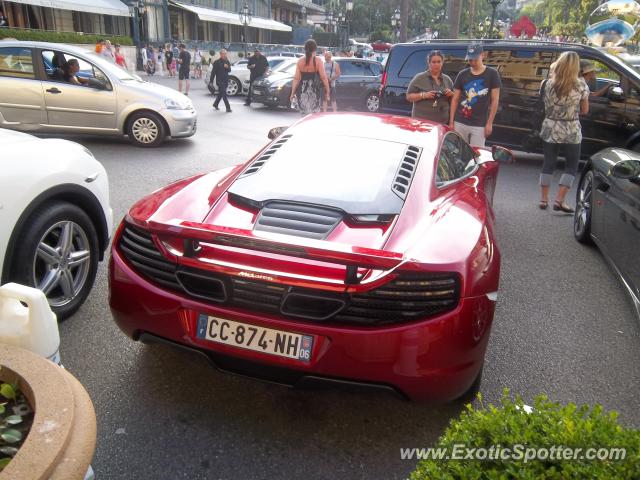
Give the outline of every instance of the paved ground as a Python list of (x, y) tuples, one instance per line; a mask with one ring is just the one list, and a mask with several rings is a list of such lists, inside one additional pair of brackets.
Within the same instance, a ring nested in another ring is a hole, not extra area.
[[(100, 479), (327, 479), (405, 479), (415, 463), (400, 460), (399, 448), (431, 446), (458, 410), (451, 406), (435, 407), (405, 402), (383, 395), (296, 391), (215, 372), (204, 360), (161, 346), (147, 346), (132, 342), (118, 330), (111, 319), (107, 301), (106, 263), (101, 266), (93, 292), (82, 310), (61, 326), (63, 364), (83, 382), (93, 399), (98, 417), (98, 445), (93, 465)], [(540, 391), (561, 402), (602, 403), (606, 408), (619, 410), (623, 422), (640, 428), (640, 368), (640, 330), (629, 301), (597, 250), (577, 244), (572, 237), (571, 218), (537, 210), (537, 179), (539, 164), (523, 162), (501, 169), (495, 204), (503, 263), (500, 296), (486, 362), (482, 392), (490, 400), (496, 400), (505, 386), (530, 401)], [(199, 112), (199, 132), (193, 138), (170, 143), (159, 149), (147, 150), (132, 148), (126, 141), (97, 138), (73, 138), (89, 147), (104, 164), (110, 176), (112, 202), (117, 222), (136, 199), (178, 178), (243, 161), (265, 143), (269, 127), (290, 124), (297, 114), (241, 105), (242, 99), (232, 99), (233, 114), (210, 109), (212, 99), (197, 80), (191, 96)]]

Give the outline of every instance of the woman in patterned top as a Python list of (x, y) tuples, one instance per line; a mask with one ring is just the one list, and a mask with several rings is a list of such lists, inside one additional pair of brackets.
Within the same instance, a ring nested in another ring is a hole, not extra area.
[(579, 76), (579, 56), (574, 52), (564, 52), (558, 59), (555, 66), (553, 77), (542, 86), (540, 94), (544, 98), (545, 115), (540, 134), (543, 141), (544, 161), (539, 183), (541, 187), (541, 199), (539, 205), (540, 209), (546, 209), (548, 205), (548, 193), (560, 148), (562, 148), (565, 158), (565, 170), (559, 181), (559, 187), (553, 207), (553, 211), (561, 211), (567, 213), (573, 213), (573, 209), (564, 203), (565, 196), (571, 188), (578, 166), (582, 136), (579, 115), (588, 113), (589, 88)]

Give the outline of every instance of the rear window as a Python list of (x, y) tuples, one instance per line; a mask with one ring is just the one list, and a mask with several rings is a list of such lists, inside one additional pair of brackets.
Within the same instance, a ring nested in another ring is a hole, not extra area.
[(440, 49), (434, 48), (430, 49), (418, 50), (411, 53), (407, 58), (399, 72), (399, 77), (410, 79), (420, 72), (424, 72), (427, 68), (427, 56), (431, 50), (438, 50), (442, 52), (444, 56), (444, 65), (443, 72), (454, 79), (458, 72), (468, 65), (464, 58), (466, 54), (466, 49)]
[(20, 47), (5, 47), (0, 49), (0, 77), (12, 77), (34, 79), (35, 77), (34, 73), (31, 49)]

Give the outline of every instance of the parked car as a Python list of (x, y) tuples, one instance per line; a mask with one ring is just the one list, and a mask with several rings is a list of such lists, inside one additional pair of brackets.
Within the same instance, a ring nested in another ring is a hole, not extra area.
[(299, 58), (305, 55), (303, 53), (295, 52), (291, 52), (281, 51), (283, 52), (278, 52), (270, 53), (266, 54), (266, 57), (270, 58), (271, 57), (275, 57), (280, 56), (282, 57)]
[[(150, 194), (132, 207), (114, 236), (110, 268), (110, 305), (114, 319), (124, 333), (136, 340), (163, 342), (205, 354), (221, 369), (292, 385), (336, 384), (383, 389), (417, 400), (449, 401), (478, 389), (496, 301), (501, 257), (496, 241), (492, 202), (499, 166), (493, 159), (511, 161), (512, 155), (507, 149), (473, 149), (445, 126), (404, 117), (369, 114), (313, 114), (290, 127), (245, 164), (186, 179)], [(310, 148), (318, 138), (328, 139), (321, 148)]]
[[(532, 138), (533, 120), (536, 116), (531, 114), (536, 106), (541, 81), (547, 77), (550, 64), (564, 51), (574, 51), (583, 59), (592, 60), (598, 71), (598, 87), (609, 84), (610, 88), (606, 96), (590, 98), (589, 113), (581, 118), (583, 136), (582, 153), (585, 159), (608, 146), (624, 146), (633, 150), (640, 150), (640, 74), (615, 55), (585, 45), (536, 41), (494, 40), (484, 40), (485, 63), (499, 70), (502, 81), (499, 109), (494, 124), (493, 133), (487, 142), (522, 149), (525, 145), (529, 151), (542, 152), (541, 142)], [(408, 85), (415, 74), (426, 69), (426, 57), (430, 51), (438, 49), (443, 52), (445, 58), (443, 72), (454, 79), (458, 72), (468, 65), (464, 60), (469, 40), (432, 40), (420, 43), (398, 44), (392, 48), (383, 76), (381, 102), (383, 112), (410, 115), (411, 107), (405, 96)]]
[(392, 44), (391, 44), (387, 42), (383, 42), (382, 40), (378, 40), (371, 44), (373, 51), (378, 52), (387, 52), (391, 50)]
[[(248, 61), (245, 60), (234, 63), (231, 67), (227, 89), (227, 96), (234, 96), (247, 93), (249, 86), (250, 71), (247, 67)], [(217, 85), (210, 83), (210, 80), (213, 67), (211, 63), (205, 75), (204, 82), (211, 94), (217, 94)], [(291, 57), (279, 56), (281, 57), (268, 57), (269, 70), (270, 69), (274, 68), (286, 61), (290, 61)]]
[(574, 223), (574, 233), (577, 240), (583, 243), (595, 242), (629, 293), (640, 319), (640, 153), (618, 148), (607, 148), (592, 156), (582, 171), (578, 185)]
[(38, 288), (44, 291), (53, 310), (60, 320), (70, 316), (81, 306), (92, 288), (99, 260), (102, 260), (112, 232), (112, 210), (109, 204), (108, 178), (105, 170), (88, 149), (76, 143), (60, 139), (40, 139), (28, 134), (0, 128), (0, 142), (2, 146), (0, 188), (0, 283), (15, 282)]
[[(382, 67), (379, 62), (355, 58), (333, 58), (340, 65), (341, 75), (336, 82), (336, 95), (339, 108), (350, 107), (360, 110), (376, 113), (379, 109), (379, 92)], [(253, 101), (273, 107), (290, 107), (289, 101), (295, 69), (295, 62), (282, 70), (272, 74), (255, 84), (253, 94)]]
[[(76, 133), (114, 135), (126, 135), (134, 145), (144, 147), (158, 146), (168, 137), (176, 138), (192, 136), (196, 132), (197, 114), (189, 98), (170, 88), (144, 81), (96, 54), (76, 47), (53, 43), (4, 40), (0, 42), (0, 126), (23, 131), (50, 133)], [(82, 86), (65, 82), (61, 68), (64, 62), (72, 59), (78, 60), (80, 67), (79, 77), (84, 77), (88, 83)]]

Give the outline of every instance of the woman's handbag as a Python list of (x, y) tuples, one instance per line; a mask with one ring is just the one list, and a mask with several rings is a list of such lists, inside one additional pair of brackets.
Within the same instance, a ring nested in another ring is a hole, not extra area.
[(537, 150), (541, 148), (542, 140), (540, 136), (541, 127), (545, 117), (545, 106), (544, 101), (545, 89), (548, 79), (544, 79), (541, 85), (539, 94), (535, 104), (531, 122), (532, 128), (523, 141), (523, 146), (527, 152), (528, 151)]

